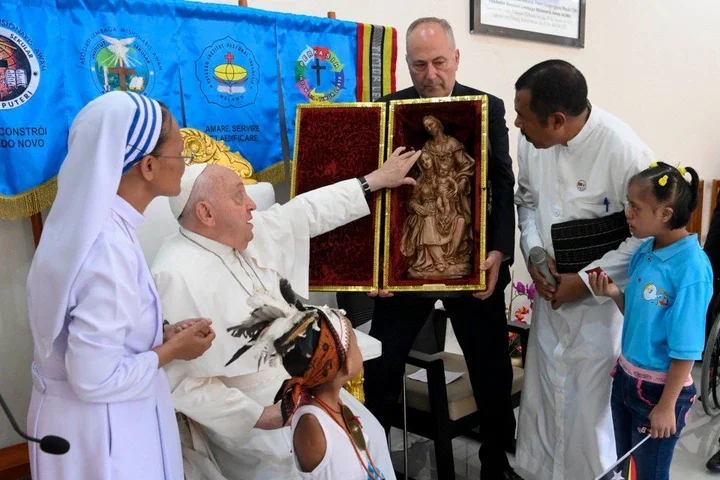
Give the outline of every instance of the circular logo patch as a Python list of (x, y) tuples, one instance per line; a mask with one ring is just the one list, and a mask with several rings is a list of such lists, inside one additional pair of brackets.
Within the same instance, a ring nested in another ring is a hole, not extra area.
[(196, 76), (200, 83), (201, 90), (208, 102), (223, 107), (241, 108), (255, 103), (259, 92), (260, 66), (255, 57), (254, 53), (243, 43), (228, 36), (214, 42), (205, 49), (200, 57), (196, 62)]
[(155, 54), (146, 40), (133, 31), (123, 28), (110, 27), (102, 30), (86, 41), (81, 56), (81, 60), (90, 71), (94, 83), (99, 92), (126, 91), (149, 94), (154, 87), (156, 72), (161, 69), (159, 59)]
[(27, 102), (36, 93), (40, 80), (40, 67), (37, 56), (30, 46), (29, 41), (10, 30), (0, 27), (0, 110), (6, 110), (18, 107)]
[(327, 47), (313, 46), (308, 46), (300, 55), (295, 63), (295, 76), (297, 88), (312, 103), (319, 103), (330, 102), (337, 98), (345, 87), (344, 82), (345, 78), (344, 67), (335, 53)]

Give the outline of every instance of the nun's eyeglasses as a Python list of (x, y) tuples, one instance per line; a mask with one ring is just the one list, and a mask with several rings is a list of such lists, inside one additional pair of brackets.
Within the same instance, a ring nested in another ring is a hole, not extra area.
[[(177, 158), (181, 158), (186, 166), (192, 165), (195, 157), (195, 153), (191, 151), (189, 155), (169, 156), (171, 155), (153, 155), (156, 157)], [(151, 153), (145, 153), (137, 147), (133, 145), (128, 145), (128, 147), (136, 151), (141, 152), (143, 156), (148, 155)]]
[(195, 157), (195, 154), (191, 152), (190, 155), (171, 156), (167, 155), (156, 155), (156, 157), (175, 158), (181, 158), (186, 166), (188, 166), (192, 165)]

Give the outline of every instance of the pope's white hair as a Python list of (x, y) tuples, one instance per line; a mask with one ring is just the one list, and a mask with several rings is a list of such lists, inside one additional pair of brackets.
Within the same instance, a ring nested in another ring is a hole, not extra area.
[(187, 202), (183, 211), (178, 220), (180, 225), (187, 228), (188, 224), (194, 220), (194, 212), (197, 204), (202, 201), (211, 202), (215, 201), (215, 188), (219, 180), (220, 168), (226, 168), (218, 165), (208, 165), (203, 172), (199, 175), (194, 184)]

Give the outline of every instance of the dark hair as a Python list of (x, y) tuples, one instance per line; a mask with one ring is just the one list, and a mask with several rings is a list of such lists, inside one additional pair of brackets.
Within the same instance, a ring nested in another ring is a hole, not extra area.
[(527, 89), (531, 94), (530, 110), (538, 116), (544, 124), (550, 115), (556, 112), (561, 112), (570, 116), (576, 116), (582, 114), (588, 106), (588, 89), (586, 81), (582, 73), (570, 63), (562, 60), (547, 60), (532, 67), (520, 76), (515, 85), (516, 91)]
[(164, 145), (168, 140), (172, 125), (172, 121), (171, 123), (172, 116), (167, 105), (162, 102), (157, 101), (160, 107), (162, 116), (161, 131), (159, 135), (158, 140), (153, 151), (148, 154), (156, 156), (160, 154), (160, 151)]
[(698, 205), (699, 185), (699, 177), (696, 171), (690, 167), (685, 167), (686, 172), (691, 175), (691, 182), (687, 181), (677, 168), (662, 162), (656, 164), (640, 172), (631, 178), (629, 184), (641, 179), (649, 182), (651, 192), (658, 202), (668, 202), (674, 211), (669, 223), (670, 229), (680, 229), (687, 225), (693, 212)]

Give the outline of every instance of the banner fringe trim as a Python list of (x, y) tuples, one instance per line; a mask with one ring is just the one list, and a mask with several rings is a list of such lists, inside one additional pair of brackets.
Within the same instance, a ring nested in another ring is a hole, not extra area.
[(0, 220), (19, 220), (30, 217), (50, 207), (55, 199), (57, 192), (57, 178), (55, 177), (48, 181), (32, 189), (14, 196), (10, 196), (0, 195)]

